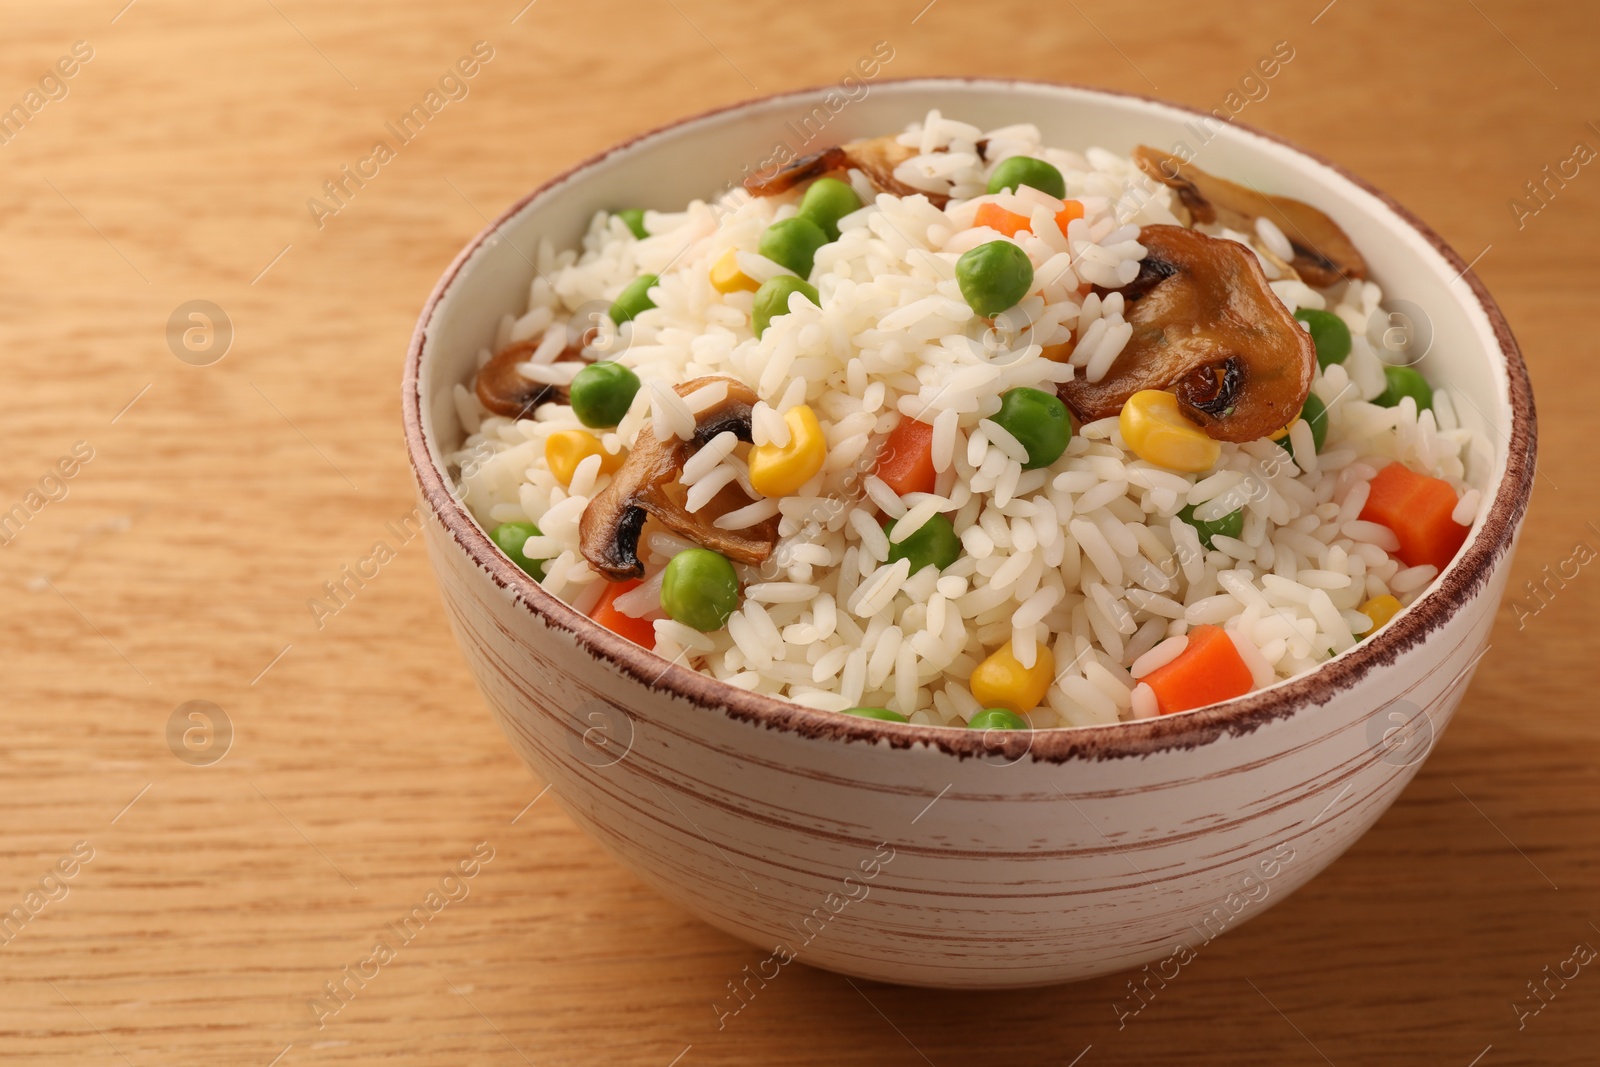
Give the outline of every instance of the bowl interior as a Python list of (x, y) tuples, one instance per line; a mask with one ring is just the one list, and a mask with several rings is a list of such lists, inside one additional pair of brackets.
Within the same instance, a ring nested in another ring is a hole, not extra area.
[[(428, 455), (413, 462), (430, 464), (448, 485), (443, 455), (463, 438), (449, 390), (474, 372), (476, 352), (492, 343), (500, 316), (523, 310), (541, 240), (559, 249), (576, 247), (594, 212), (628, 206), (678, 210), (692, 199), (712, 199), (754, 170), (857, 137), (895, 131), (934, 108), (985, 129), (1027, 121), (1039, 126), (1046, 143), (1081, 150), (1095, 145), (1123, 155), (1144, 143), (1190, 158), (1213, 174), (1313, 203), (1339, 221), (1366, 258), (1394, 316), (1373, 329), (1411, 330), (1415, 350), (1426, 350), (1416, 365), (1432, 382), (1453, 388), (1462, 424), (1481, 432), (1489, 447), (1469, 458), (1468, 473), (1495, 507), (1482, 509), (1468, 546), (1480, 538), (1487, 514), (1501, 513), (1493, 534), (1507, 548), (1526, 499), (1526, 485), (1501, 492), (1514, 438), (1510, 358), (1517, 358), (1508, 332), (1457, 256), (1389, 200), (1330, 165), (1262, 133), (1160, 102), (1084, 88), (997, 80), (921, 79), (880, 83), (833, 113), (842, 97), (826, 88), (778, 96), (703, 115), (638, 137), (553, 179), (510, 210), (464, 251), (444, 277), (419, 328), (422, 344), (415, 372), (415, 409)], [(1343, 654), (1342, 660), (1389, 636), (1384, 634)], [(454, 500), (437, 502), (462, 512)]]

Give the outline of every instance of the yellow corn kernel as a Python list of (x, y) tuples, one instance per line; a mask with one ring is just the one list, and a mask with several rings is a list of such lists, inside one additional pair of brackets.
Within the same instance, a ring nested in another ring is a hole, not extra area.
[(546, 439), (545, 456), (548, 467), (563, 487), (569, 486), (579, 464), (591, 455), (601, 455), (601, 473), (613, 473), (621, 467), (624, 456), (605, 451), (599, 439), (592, 434), (581, 430), (565, 430), (551, 433)]
[(760, 288), (760, 284), (740, 271), (735, 250), (729, 249), (715, 262), (710, 271), (710, 282), (717, 291), (725, 294), (741, 291), (755, 291)]
[(1388, 623), (1403, 607), (1400, 601), (1394, 596), (1386, 594), (1369, 599), (1358, 609), (1359, 613), (1372, 620), (1372, 626), (1362, 632), (1360, 636), (1370, 635)]
[(1008, 641), (1004, 646), (981, 662), (970, 677), (969, 688), (980, 706), (1003, 708), (1023, 715), (1036, 708), (1043, 700), (1055, 678), (1054, 654), (1043, 643), (1036, 646), (1034, 667), (1024, 668), (1013, 653), (1012, 644)]
[(1214, 466), (1220, 456), (1221, 446), (1181, 413), (1175, 394), (1163, 391), (1144, 390), (1132, 395), (1123, 406), (1119, 419), (1121, 435), (1128, 447), (1143, 460), (1171, 470), (1193, 473), (1203, 472)]
[(826, 456), (826, 440), (815, 414), (808, 405), (796, 405), (785, 414), (785, 420), (790, 432), (790, 442), (782, 448), (770, 444), (755, 446), (749, 453), (749, 474), (751, 485), (757, 492), (766, 497), (782, 497), (794, 493), (822, 469)]

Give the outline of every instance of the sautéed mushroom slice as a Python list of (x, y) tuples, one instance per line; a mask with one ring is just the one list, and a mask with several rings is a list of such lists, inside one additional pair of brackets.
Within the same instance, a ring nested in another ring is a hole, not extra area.
[(1368, 266), (1348, 236), (1328, 215), (1307, 203), (1287, 197), (1269, 195), (1210, 174), (1167, 153), (1142, 145), (1133, 151), (1133, 160), (1145, 174), (1173, 189), (1197, 223), (1216, 223), (1251, 234), (1255, 233), (1255, 219), (1264, 217), (1280, 227), (1295, 253), (1290, 264), (1307, 284), (1324, 289), (1343, 280), (1366, 279)]
[(723, 432), (731, 431), (743, 441), (751, 441), (751, 411), (758, 398), (752, 389), (732, 378), (708, 376), (681, 383), (674, 388), (683, 397), (710, 383), (727, 382), (726, 399), (697, 415), (694, 437), (687, 441), (674, 436), (659, 438), (649, 422), (640, 429), (630, 454), (609, 485), (591, 500), (580, 519), (580, 549), (587, 562), (612, 582), (644, 576), (644, 565), (638, 554), (638, 542), (647, 517), (651, 517), (671, 531), (736, 562), (755, 565), (769, 558), (778, 540), (776, 518), (766, 519), (742, 531), (716, 528), (715, 519), (751, 503), (736, 483), (730, 483), (698, 511), (690, 513), (684, 506), (686, 491), (679, 480), (685, 462), (699, 447)]
[(1273, 435), (1294, 420), (1305, 402), (1317, 363), (1312, 339), (1274, 294), (1253, 253), (1236, 242), (1210, 237), (1182, 226), (1152, 225), (1143, 228), (1138, 239), (1149, 250), (1134, 281), (1120, 288), (1133, 334), (1104, 377), (1095, 383), (1078, 378), (1059, 385), (1060, 395), (1081, 421), (1092, 421), (1117, 415), (1130, 396), (1144, 389), (1165, 390), (1175, 393), (1185, 414), (1215, 440), (1245, 442)]
[[(511, 343), (493, 356), (477, 373), (474, 384), (475, 393), (484, 407), (494, 414), (518, 419), (529, 415), (538, 404), (547, 402), (568, 403), (567, 387), (534, 381), (522, 375), (516, 366), (528, 361), (541, 342), (532, 338)], [(555, 362), (588, 361), (583, 358), (581, 345), (570, 345), (556, 358)]]
[(900, 144), (894, 136), (885, 136), (834, 146), (795, 160), (772, 173), (759, 173), (746, 178), (743, 186), (754, 196), (773, 196), (786, 192), (811, 179), (852, 169), (859, 169), (877, 190), (899, 196), (924, 195), (936, 207), (942, 209), (950, 199), (947, 195), (915, 188), (895, 178), (894, 171), (899, 164), (918, 154), (914, 149)]

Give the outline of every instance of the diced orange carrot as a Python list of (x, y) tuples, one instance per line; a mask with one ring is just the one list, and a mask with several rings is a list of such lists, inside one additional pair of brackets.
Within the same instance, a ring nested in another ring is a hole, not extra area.
[(1056, 214), (1055, 221), (1061, 232), (1065, 234), (1071, 221), (1084, 217), (1085, 211), (1083, 204), (1075, 200), (1066, 200), (1062, 210)]
[(1248, 693), (1253, 685), (1253, 677), (1228, 634), (1215, 625), (1199, 625), (1189, 631), (1187, 647), (1177, 658), (1145, 675), (1141, 680), (1155, 692), (1160, 714), (1169, 714), (1202, 707)]
[(875, 474), (896, 493), (903, 496), (912, 493), (930, 493), (934, 491), (937, 476), (932, 459), (932, 445), (933, 429), (931, 425), (907, 417), (902, 419), (889, 434), (878, 456)]
[(986, 226), (1012, 238), (1017, 233), (1023, 231), (1031, 232), (1031, 222), (1028, 217), (1002, 208), (991, 202), (980, 205), (974, 220), (974, 226)]
[(1395, 461), (1379, 471), (1370, 484), (1370, 493), (1360, 516), (1362, 520), (1386, 526), (1394, 532), (1399, 542), (1398, 558), (1409, 566), (1431, 564), (1443, 571), (1467, 537), (1468, 527), (1455, 523), (1452, 514), (1458, 503), (1456, 491), (1446, 481), (1416, 472)]
[(622, 581), (608, 583), (602, 597), (591, 612), (591, 618), (600, 625), (648, 649), (653, 649), (655, 645), (655, 633), (652, 621), (627, 615), (617, 609), (614, 605), (615, 599), (642, 584), (639, 579), (627, 579)]

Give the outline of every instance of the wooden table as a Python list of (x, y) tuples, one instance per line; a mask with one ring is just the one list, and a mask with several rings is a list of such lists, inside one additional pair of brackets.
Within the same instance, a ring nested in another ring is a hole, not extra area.
[[(0, 555), (5, 743), (0, 748), (0, 910), (24, 909), (0, 937), (0, 1059), (9, 1064), (684, 1064), (1482, 1064), (1594, 1064), (1600, 1023), (1600, 966), (1530, 994), (1583, 944), (1600, 946), (1600, 725), (1594, 717), (1598, 577), (1576, 562), (1600, 550), (1594, 323), (1600, 177), (1592, 163), (1517, 214), (1507, 203), (1585, 144), (1600, 148), (1599, 12), (1576, 0), (1532, 10), (1501, 0), (1407, 6), (1364, 0), (1248, 4), (1223, 18), (1199, 4), (940, 0), (719, 5), (706, 0), (471, 0), (330, 5), (308, 0), (9, 2), (0, 39), (0, 103), (23, 103), (21, 130), (0, 135), (0, 334), (4, 339), (0, 511), (25, 508)], [(484, 709), (444, 623), (423, 551), (394, 530), (414, 505), (398, 425), (399, 364), (418, 309), (444, 265), (489, 216), (547, 176), (635, 131), (757, 93), (837, 80), (880, 40), (895, 50), (884, 74), (981, 73), (1082, 81), (1229, 110), (1350, 166), (1412, 207), (1474, 261), (1520, 335), (1539, 391), (1542, 467), (1512, 586), (1566, 569), (1523, 613), (1508, 604), (1455, 724), (1399, 803), (1351, 852), (1300, 893), (1219, 942), (1119, 1030), (1126, 975), (1038, 992), (927, 994), (795, 968), (719, 1031), (712, 1003), (756, 952), (666, 905), (582, 836), (513, 756)], [(331, 213), (307, 206), (481, 40), (494, 52), (438, 114)], [(476, 874), (376, 973), (362, 960), (476, 848)], [(333, 615), (307, 606), (381, 540), (395, 555)], [(1282, 40), (1295, 57), (1250, 97), (1227, 95)], [(186, 317), (197, 299), (223, 309), (211, 325)], [(348, 1000), (310, 1004), (342, 981)]]

